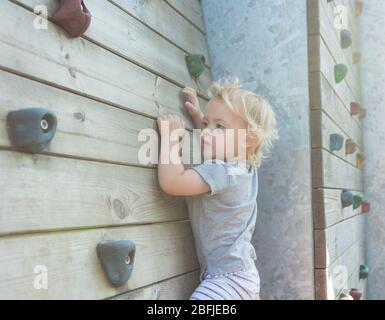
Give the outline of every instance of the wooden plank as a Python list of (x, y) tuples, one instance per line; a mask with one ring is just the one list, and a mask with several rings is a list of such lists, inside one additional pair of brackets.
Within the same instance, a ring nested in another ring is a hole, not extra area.
[(203, 19), (201, 5), (199, 0), (165, 0), (166, 2), (187, 19), (194, 25), (203, 33), (205, 33), (205, 29)]
[(62, 35), (62, 31), (49, 22), (49, 30), (37, 30), (31, 27), (36, 16), (30, 12), (8, 1), (1, 1), (0, 6), (1, 11), (10, 12), (1, 19), (0, 40), (0, 67), (76, 93), (125, 109), (156, 118), (161, 113), (174, 113), (183, 115), (181, 109), (185, 109), (181, 104), (180, 88), (161, 78), (82, 38), (72, 40)]
[[(353, 92), (357, 93), (359, 98), (358, 103), (361, 98), (359, 65), (353, 65), (353, 53), (359, 51), (357, 45), (355, 31), (350, 25), (350, 21), (348, 21), (349, 24), (348, 29), (352, 30), (353, 41), (352, 46), (342, 50), (340, 43), (340, 31), (335, 25), (337, 17), (335, 17), (334, 6), (341, 5), (335, 2), (329, 5), (324, 1), (312, 0), (310, 5), (313, 12), (309, 14), (313, 15), (311, 20), (315, 20), (315, 22), (309, 20), (309, 34), (319, 34), (322, 38), (328, 48), (336, 63), (343, 63), (347, 65), (349, 69), (349, 72), (346, 79)], [(346, 11), (347, 15), (351, 15), (351, 7), (346, 6), (347, 10)]]
[(320, 1), (320, 13), (321, 19), (320, 32), (321, 34), (327, 42), (332, 41), (336, 43), (333, 46), (337, 48), (340, 47), (340, 30), (333, 25), (339, 20), (338, 13), (338, 6), (344, 5), (346, 9), (347, 20), (347, 24), (346, 28), (351, 31), (352, 37), (352, 43), (350, 47), (342, 50), (342, 52), (345, 56), (350, 68), (355, 75), (358, 80), (360, 79), (360, 64), (353, 64), (353, 52), (360, 52), (359, 33), (357, 26), (357, 20), (355, 16), (354, 9), (350, 4), (350, 0), (347, 1), (343, 0), (341, 1), (337, 1), (333, 4), (329, 3), (329, 4), (324, 1)]
[(309, 77), (310, 93), (310, 101), (311, 109), (314, 110), (322, 109), (340, 128), (347, 136), (354, 137), (354, 139), (361, 148), (362, 144), (362, 133), (359, 119), (356, 116), (352, 117), (350, 113), (350, 105), (345, 107), (340, 99), (322, 74), (318, 72), (319, 73), (311, 73)]
[[(332, 226), (340, 222), (350, 218), (361, 213), (361, 206), (353, 211), (353, 205), (342, 209), (341, 198), (341, 194), (342, 190), (328, 189), (314, 189), (313, 192), (313, 202), (314, 224), (314, 229), (324, 229)], [(353, 194), (363, 196), (362, 192), (353, 191)]]
[[(111, 51), (112, 51), (133, 62), (182, 87), (187, 86), (195, 88), (201, 95), (206, 96), (208, 87), (212, 81), (210, 72), (207, 68), (204, 73), (199, 77), (199, 86), (191, 77), (186, 66), (185, 57), (186, 55), (184, 51), (173, 45), (158, 34), (141, 23), (138, 20), (127, 14), (106, 0), (88, 0), (87, 5), (93, 16), (92, 24), (83, 37)], [(50, 16), (57, 11), (59, 3), (57, 1), (45, 0), (14, 0), (15, 3), (19, 3), (32, 10), (38, 5), (43, 5), (47, 7)]]
[(352, 166), (344, 161), (324, 150), (320, 149), (312, 149), (312, 166), (313, 184), (313, 188), (323, 188), (344, 189), (348, 189), (358, 191), (362, 191), (362, 171)]
[(318, 35), (311, 35), (308, 37), (309, 45), (309, 72), (320, 72), (324, 75), (327, 80), (335, 90), (338, 95), (339, 95), (345, 106), (349, 106), (351, 102), (360, 101), (357, 93), (352, 91), (348, 85), (346, 79), (336, 85), (335, 79), (334, 70), (336, 63), (331, 55), (324, 42)]
[(363, 239), (364, 225), (364, 219), (363, 215), (358, 215), (325, 229), (321, 230), (315, 230), (314, 234), (315, 244), (315, 268), (327, 268), (347, 250), (351, 246), (358, 240)]
[(192, 54), (199, 53), (205, 56), (207, 65), (210, 66), (209, 55), (205, 35), (178, 13), (163, 0), (141, 1), (139, 2), (135, 0), (108, 0), (138, 19), (173, 43), (180, 47), (188, 53)]
[[(0, 238), (0, 299), (103, 299), (192, 271), (198, 268), (191, 228), (189, 222), (180, 222), (137, 226), (39, 234)], [(127, 239), (134, 241), (136, 249), (132, 276), (126, 284), (119, 288), (112, 287), (108, 282), (96, 255), (96, 246), (100, 241)], [(34, 273), (36, 266), (45, 266), (47, 273), (47, 289), (38, 290), (33, 286), (39, 274)]]
[(5, 201), (0, 201), (0, 234), (5, 234), (35, 231), (98, 227), (118, 225), (151, 223), (181, 220), (188, 220), (187, 210), (183, 197), (171, 197), (160, 190), (156, 170), (144, 168), (123, 166), (87, 161), (39, 155), (34, 155), (5, 151), (0, 151), (0, 181), (4, 181), (0, 188), (0, 193)]
[(343, 136), (345, 142), (349, 139), (353, 140), (356, 144), (360, 137), (353, 137), (347, 136), (322, 110), (313, 110), (311, 113), (311, 124), (312, 148), (322, 148), (344, 160), (349, 163), (356, 168), (356, 159), (357, 153), (362, 153), (362, 151), (358, 146), (356, 153), (346, 155), (345, 148), (344, 146), (341, 150), (336, 151), (332, 151), (330, 147), (330, 136), (333, 134), (338, 134)]
[(324, 269), (315, 269), (316, 299), (329, 300), (334, 300), (340, 294), (342, 290), (349, 290), (352, 283), (349, 279), (353, 280), (360, 265), (364, 260), (364, 245), (363, 240), (359, 240), (352, 246), (328, 268)]
[[(8, 93), (0, 96), (0, 146), (10, 147), (10, 143), (6, 129), (5, 120), (8, 112), (26, 108), (43, 106), (55, 113), (58, 119), (58, 127), (54, 138), (46, 151), (48, 153), (82, 158), (93, 159), (123, 164), (147, 166), (155, 168), (158, 160), (158, 132), (156, 121), (150, 118), (132, 113), (122, 109), (109, 106), (99, 102), (27, 79), (0, 70), (0, 91)], [(153, 161), (147, 164), (138, 159), (140, 148), (146, 144), (138, 139), (139, 135), (143, 129), (153, 129), (152, 157)], [(188, 132), (184, 140), (182, 156), (185, 163), (189, 163), (190, 155), (199, 156), (199, 145), (190, 144), (188, 140), (192, 133)], [(193, 126), (190, 116), (186, 116), (189, 126)]]
[(121, 295), (111, 298), (111, 300), (188, 300), (195, 289), (199, 284), (199, 270), (197, 270), (186, 274), (144, 287), (144, 288), (137, 289)]

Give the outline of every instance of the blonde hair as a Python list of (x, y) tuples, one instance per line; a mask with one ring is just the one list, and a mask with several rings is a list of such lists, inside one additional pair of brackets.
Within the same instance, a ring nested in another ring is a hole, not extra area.
[(274, 111), (269, 103), (262, 97), (250, 91), (241, 89), (238, 78), (226, 78), (212, 83), (208, 90), (209, 97), (221, 97), (231, 110), (241, 116), (248, 124), (247, 133), (253, 133), (257, 140), (256, 145), (247, 149), (247, 157), (246, 161), (253, 166), (259, 168), (263, 160), (267, 159), (271, 154), (272, 145), (274, 140), (278, 138), (277, 124)]

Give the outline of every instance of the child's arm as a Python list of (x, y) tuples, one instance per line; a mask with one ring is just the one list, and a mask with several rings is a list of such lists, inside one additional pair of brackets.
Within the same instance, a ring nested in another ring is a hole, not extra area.
[(170, 139), (170, 135), (176, 130), (178, 131), (179, 135), (183, 137), (184, 131), (184, 123), (182, 119), (177, 116), (169, 115), (167, 116), (159, 117), (157, 122), (161, 136), (161, 142), (160, 159), (158, 167), (158, 178), (161, 189), (167, 194), (177, 196), (190, 196), (205, 193), (211, 191), (210, 187), (197, 172), (191, 169), (185, 170), (183, 163), (179, 154), (180, 146), (180, 142), (176, 139)]
[(204, 115), (203, 114), (200, 109), (199, 102), (196, 92), (193, 88), (187, 87), (185, 87), (182, 91), (182, 93), (184, 97), (185, 102), (184, 104), (186, 108), (193, 120), (197, 129), (204, 129), (204, 127), (202, 121)]

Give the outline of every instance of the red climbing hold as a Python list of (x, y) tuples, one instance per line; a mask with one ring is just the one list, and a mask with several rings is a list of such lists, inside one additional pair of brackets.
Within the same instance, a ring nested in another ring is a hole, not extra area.
[(82, 0), (60, 0), (60, 7), (57, 12), (53, 15), (52, 20), (53, 22), (61, 27), (72, 37), (78, 37), (85, 33), (89, 26), (91, 21), (91, 15), (89, 11)]

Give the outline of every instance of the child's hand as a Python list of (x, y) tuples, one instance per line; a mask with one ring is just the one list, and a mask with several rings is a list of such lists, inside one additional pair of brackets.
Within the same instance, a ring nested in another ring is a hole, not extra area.
[(196, 92), (193, 88), (187, 87), (181, 90), (185, 101), (184, 105), (190, 115), (195, 122), (199, 121), (203, 118), (203, 114), (200, 109), (199, 102)]
[(169, 135), (171, 135), (176, 129), (177, 131), (178, 132), (173, 134), (178, 134), (181, 139), (184, 135), (185, 131), (185, 122), (182, 117), (178, 116), (180, 115), (174, 115), (170, 114), (168, 115), (158, 117), (157, 122), (160, 134), (162, 135), (166, 133), (165, 128), (167, 131), (167, 126), (168, 128)]

